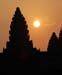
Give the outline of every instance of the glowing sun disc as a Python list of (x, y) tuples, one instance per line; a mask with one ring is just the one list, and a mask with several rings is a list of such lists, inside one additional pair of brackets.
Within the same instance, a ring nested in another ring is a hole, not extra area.
[(37, 28), (40, 27), (40, 21), (36, 20), (35, 22), (34, 20), (33, 26)]

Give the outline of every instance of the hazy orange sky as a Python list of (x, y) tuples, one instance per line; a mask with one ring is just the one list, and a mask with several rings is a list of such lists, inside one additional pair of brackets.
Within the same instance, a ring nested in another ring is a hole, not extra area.
[[(12, 20), (12, 18), (16, 9), (16, 7), (18, 7), (19, 5), (21, 12), (22, 10), (22, 13), (26, 19), (28, 26), (30, 36), (33, 41), (34, 47), (39, 48), (44, 51), (45, 50), (47, 50), (48, 42), (51, 36), (53, 31), (55, 31), (57, 35), (58, 35), (62, 25), (62, 0), (0, 0), (0, 51), (2, 51), (3, 47), (6, 47), (6, 43), (9, 39), (8, 36), (9, 38), (9, 34), (10, 24)], [(37, 28), (37, 29), (33, 27), (33, 21), (35, 20), (38, 19), (41, 23), (41, 24), (40, 28)]]

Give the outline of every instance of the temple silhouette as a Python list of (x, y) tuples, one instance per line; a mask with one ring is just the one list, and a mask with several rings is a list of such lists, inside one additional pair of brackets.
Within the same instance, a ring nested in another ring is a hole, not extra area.
[(11, 25), (10, 26), (9, 37), (9, 41), (7, 41), (6, 46), (6, 48), (3, 48), (3, 53), (0, 53), (0, 61), (1, 67), (0, 65), (1, 70), (0, 71), (10, 72), (15, 70), (15, 72), (18, 71), (22, 73), (23, 70), (25, 73), (25, 70), (27, 74), (28, 72), (28, 71), (33, 74), (40, 74), (42, 70), (43, 71), (48, 72), (50, 69), (50, 71), (55, 70), (61, 70), (62, 66), (62, 60), (61, 62), (62, 52), (62, 29), (60, 30), (59, 37), (56, 36), (55, 32), (53, 32), (50, 40), (49, 41), (48, 45), (47, 52), (42, 52), (36, 48), (33, 48), (33, 44), (31, 39), (30, 41), (30, 38), (29, 33), (28, 26), (24, 17), (19, 8), (20, 7), (17, 7), (14, 15), (12, 19)]

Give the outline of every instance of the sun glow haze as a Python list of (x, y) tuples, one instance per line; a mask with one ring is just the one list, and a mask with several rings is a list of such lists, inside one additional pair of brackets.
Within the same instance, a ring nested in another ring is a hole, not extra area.
[(34, 20), (33, 26), (37, 28), (40, 27), (40, 22), (41, 21), (37, 20), (35, 22)]

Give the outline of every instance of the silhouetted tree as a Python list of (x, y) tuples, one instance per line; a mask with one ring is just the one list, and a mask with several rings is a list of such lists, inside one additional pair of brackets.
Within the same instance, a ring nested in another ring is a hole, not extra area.
[(19, 58), (21, 60), (25, 59), (24, 60), (26, 59), (27, 61), (27, 57), (28, 59), (31, 52), (32, 54), (33, 45), (31, 40), (28, 39), (30, 38), (28, 32), (29, 34), (28, 28), (27, 30), (27, 25), (24, 17), (20, 11), (19, 7), (17, 7), (13, 18), (12, 19), (11, 26), (10, 24), (10, 29), (9, 34), (10, 32), (9, 41), (7, 42), (6, 51), (4, 48), (5, 52), (4, 52), (8, 57), (12, 57), (13, 59), (13, 57), (18, 59)]

